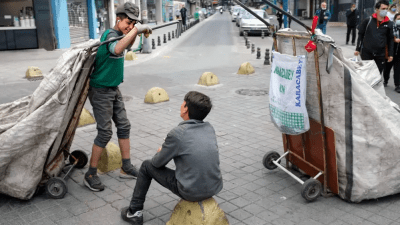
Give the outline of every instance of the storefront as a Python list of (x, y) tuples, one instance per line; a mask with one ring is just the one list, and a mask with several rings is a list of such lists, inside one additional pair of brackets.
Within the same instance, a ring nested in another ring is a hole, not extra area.
[(0, 1), (0, 50), (28, 49), (35, 48), (39, 48), (38, 42), (37, 31), (36, 27), (35, 14), (32, 0), (19, 1), (13, 0), (15, 1)]
[(108, 9), (108, 5), (109, 1), (107, 0), (95, 0), (96, 9), (97, 21), (97, 27), (96, 32), (99, 38), (103, 33), (104, 33), (104, 31), (110, 28), (109, 16)]
[(82, 42), (89, 40), (89, 35), (88, 14), (88, 10), (87, 1), (85, 0), (67, 0), (68, 18), (71, 44), (74, 44)]

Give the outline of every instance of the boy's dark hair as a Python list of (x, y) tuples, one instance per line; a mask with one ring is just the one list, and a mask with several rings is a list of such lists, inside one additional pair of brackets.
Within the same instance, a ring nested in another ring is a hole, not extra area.
[(120, 18), (122, 20), (126, 19), (127, 17), (132, 23), (133, 20), (128, 17), (127, 14), (123, 13), (119, 13), (115, 15)]
[(390, 5), (388, 1), (386, 0), (382, 0), (378, 1), (375, 5), (375, 9), (379, 9), (383, 3), (384, 6), (385, 5), (389, 6)]
[(211, 99), (208, 96), (196, 91), (190, 91), (185, 95), (184, 100), (186, 103), (186, 107), (188, 108), (189, 116), (190, 119), (203, 120), (209, 113), (212, 107)]

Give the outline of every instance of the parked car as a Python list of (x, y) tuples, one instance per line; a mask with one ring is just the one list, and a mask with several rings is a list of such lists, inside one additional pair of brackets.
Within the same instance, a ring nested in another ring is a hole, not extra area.
[[(267, 37), (270, 33), (270, 30), (268, 26), (258, 19), (253, 15), (246, 11), (243, 15), (240, 22), (239, 35), (242, 36), (244, 32), (256, 34), (261, 34), (262, 30), (264, 33)], [(267, 13), (263, 10), (253, 10), (253, 12), (254, 12), (265, 20), (269, 23), (270, 23), (270, 19), (273, 17), (269, 17)]]
[(233, 6), (231, 17), (232, 15), (232, 22), (235, 22), (238, 15), (240, 9), (241, 9), (243, 8), (239, 6), (235, 6), (234, 8)]
[(236, 20), (236, 26), (239, 27), (240, 25), (240, 20), (243, 14), (247, 12), (244, 8), (240, 8), (237, 15)]

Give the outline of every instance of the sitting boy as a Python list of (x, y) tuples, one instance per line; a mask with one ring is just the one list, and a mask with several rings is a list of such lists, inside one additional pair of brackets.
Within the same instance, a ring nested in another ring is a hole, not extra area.
[[(130, 206), (122, 209), (121, 215), (123, 219), (134, 224), (143, 224), (143, 215), (142, 211), (146, 195), (151, 183), (153, 178), (160, 184), (181, 198), (190, 201), (195, 202), (204, 200), (213, 196), (220, 192), (223, 186), (223, 182), (219, 164), (219, 154), (215, 132), (210, 123), (203, 121), (210, 111), (213, 106), (209, 97), (199, 92), (192, 91), (187, 93), (181, 106), (180, 115), (184, 121), (169, 132), (162, 146), (158, 150), (152, 160), (145, 160), (140, 167)], [(176, 166), (176, 170), (169, 169), (165, 166), (173, 159)]]

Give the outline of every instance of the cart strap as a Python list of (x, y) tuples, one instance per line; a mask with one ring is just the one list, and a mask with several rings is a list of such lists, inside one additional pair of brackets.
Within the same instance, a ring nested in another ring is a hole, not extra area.
[(345, 132), (346, 154), (346, 169), (347, 185), (345, 191), (345, 197), (347, 200), (351, 200), (353, 185), (353, 135), (352, 112), (353, 101), (352, 96), (352, 81), (350, 72), (346, 65), (344, 68), (344, 78), (345, 112)]

